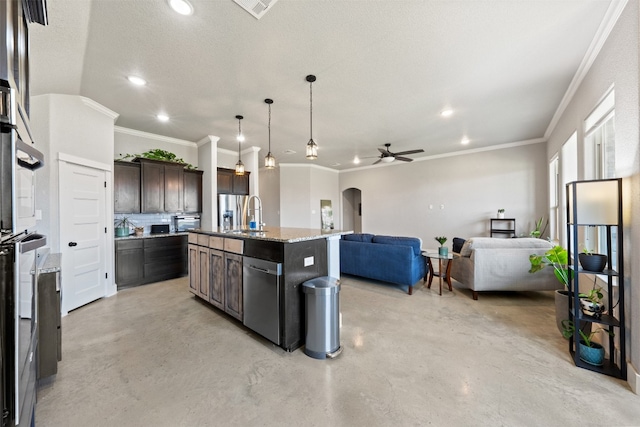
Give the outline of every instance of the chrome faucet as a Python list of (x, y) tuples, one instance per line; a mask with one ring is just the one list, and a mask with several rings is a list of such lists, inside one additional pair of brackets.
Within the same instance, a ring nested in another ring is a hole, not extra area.
[[(262, 210), (262, 203), (260, 197), (256, 195), (252, 195), (249, 199), (247, 205), (249, 207), (248, 211), (253, 212), (253, 215), (256, 215), (256, 210), (257, 212), (258, 218), (256, 219), (257, 223), (257, 226), (258, 230), (262, 230), (265, 223), (263, 223)], [(258, 204), (258, 208), (255, 207), (255, 200), (254, 203), (254, 209), (250, 209), (251, 204), (251, 200), (255, 198), (257, 200)]]

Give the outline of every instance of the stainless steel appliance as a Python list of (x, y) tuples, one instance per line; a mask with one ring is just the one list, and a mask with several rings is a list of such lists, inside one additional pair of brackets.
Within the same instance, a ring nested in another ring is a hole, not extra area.
[(282, 273), (282, 264), (244, 256), (243, 261), (243, 324), (276, 344), (280, 346), (280, 284)]
[(20, 99), (19, 92), (6, 81), (0, 79), (0, 176), (2, 180), (0, 187), (0, 263), (2, 271), (0, 277), (1, 348), (2, 376), (1, 392), (2, 410), (2, 426), (29, 425), (33, 417), (35, 401), (36, 360), (38, 320), (37, 315), (37, 269), (38, 249), (46, 245), (46, 237), (36, 233), (35, 202), (35, 171), (44, 165), (43, 155), (32, 146), (28, 123), (28, 117), (18, 103)]
[(249, 215), (249, 196), (243, 195), (220, 194), (218, 197), (218, 227), (224, 227), (228, 224), (228, 228), (239, 228), (248, 229)]
[(176, 232), (192, 231), (200, 228), (200, 216), (196, 215), (189, 216), (173, 216), (174, 224), (174, 228)]

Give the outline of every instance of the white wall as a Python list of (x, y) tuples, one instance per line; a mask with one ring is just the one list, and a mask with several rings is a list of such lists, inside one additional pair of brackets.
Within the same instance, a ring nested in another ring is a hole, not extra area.
[(114, 148), (113, 156), (115, 160), (127, 154), (133, 155), (142, 153), (152, 149), (162, 149), (174, 153), (178, 158), (182, 158), (185, 162), (196, 167), (198, 166), (198, 157), (197, 146), (195, 142), (187, 141), (120, 127), (115, 127)]
[(510, 144), (506, 147), (417, 161), (410, 163), (393, 163), (389, 166), (365, 168), (340, 174), (340, 189), (359, 188), (362, 192), (362, 231), (368, 233), (420, 237), (425, 248), (437, 247), (434, 236), (448, 236), (447, 246), (451, 246), (452, 237), (489, 236), (489, 218), (495, 218), (498, 208), (505, 208), (506, 217), (516, 218), (517, 235), (528, 234), (533, 229), (535, 219), (547, 214), (547, 188), (546, 145), (542, 143), (528, 144)]
[(337, 212), (341, 212), (341, 198), (338, 189), (339, 173), (334, 170), (314, 165), (288, 164), (280, 164), (280, 226), (285, 227), (295, 227), (321, 229), (320, 200), (331, 200), (334, 214), (334, 227), (340, 230), (341, 222)]
[[(640, 264), (640, 216), (636, 214), (640, 211), (640, 124), (639, 111), (640, 69), (638, 60), (639, 54), (639, 29), (640, 14), (637, 1), (629, 1), (626, 7), (586, 76), (549, 137), (547, 158), (551, 158), (574, 131), (578, 133), (578, 157), (582, 158), (584, 150), (584, 139), (583, 122), (611, 86), (615, 86), (615, 122), (616, 176), (623, 178), (624, 194), (624, 244), (626, 319), (627, 329), (626, 333), (628, 354), (631, 367), (628, 378), (629, 383), (636, 393), (640, 392), (640, 313), (640, 273), (637, 268)], [(579, 179), (583, 178), (581, 167)]]
[(270, 169), (261, 168), (259, 171), (260, 191), (259, 195), (262, 201), (263, 211), (263, 220), (267, 226), (280, 226), (280, 168)]
[[(62, 153), (102, 164), (112, 165), (114, 141), (114, 120), (118, 115), (87, 98), (70, 95), (49, 94), (31, 97), (31, 124), (37, 148), (45, 153), (45, 167), (38, 172), (36, 184), (36, 197), (37, 209), (42, 210), (42, 220), (38, 220), (38, 230), (47, 235), (49, 248), (54, 252), (60, 252), (58, 188), (58, 155)], [(108, 220), (112, 221), (114, 211), (107, 209)]]

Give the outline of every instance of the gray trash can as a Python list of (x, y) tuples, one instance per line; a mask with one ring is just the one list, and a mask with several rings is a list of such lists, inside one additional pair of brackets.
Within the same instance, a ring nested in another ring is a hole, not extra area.
[(305, 326), (305, 354), (313, 358), (320, 359), (337, 357), (343, 351), (340, 345), (339, 328), (339, 297), (340, 285), (338, 280), (330, 277), (325, 276), (312, 279), (303, 283), (303, 291), (305, 295), (305, 311), (306, 315)]

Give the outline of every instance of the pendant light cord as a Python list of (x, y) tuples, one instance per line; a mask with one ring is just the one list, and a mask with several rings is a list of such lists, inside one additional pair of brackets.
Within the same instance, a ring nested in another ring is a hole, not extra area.
[(268, 119), (268, 137), (269, 147), (268, 151), (269, 155), (271, 153), (270, 148), (271, 130), (270, 128), (271, 124), (271, 105), (269, 102)]
[(238, 149), (239, 161), (240, 159), (240, 147), (241, 131), (241, 119), (238, 119), (238, 138), (237, 136), (238, 142)]
[(313, 138), (312, 125), (312, 105), (313, 107), (312, 98), (312, 83), (314, 82), (310, 82), (310, 140), (314, 139)]

